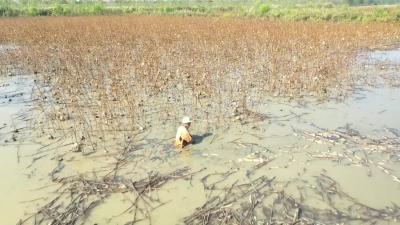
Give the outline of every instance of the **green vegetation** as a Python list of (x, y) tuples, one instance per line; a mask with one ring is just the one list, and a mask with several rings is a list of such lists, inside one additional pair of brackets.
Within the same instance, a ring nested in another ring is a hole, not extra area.
[[(17, 3), (9, 1), (3, 1), (0, 5), (0, 16), (14, 17), (17, 16), (63, 16), (86, 15), (97, 15), (108, 14), (114, 11), (112, 8), (111, 11), (105, 3), (98, 2), (76, 3), (58, 3), (50, 4), (46, 3), (28, 2)], [(119, 12), (122, 13), (122, 11)]]
[(294, 21), (306, 20), (319, 21), (400, 21), (400, 5), (376, 5), (379, 4), (391, 4), (398, 0), (315, 0), (311, 1), (299, 0), (288, 0), (284, 1), (270, 0), (263, 0), (219, 1), (215, 2), (211, 1), (167, 1), (169, 0), (146, 2), (116, 0), (111, 2), (95, 1), (87, 1), (77, 0), (73, 1), (59, 0), (48, 1), (30, 0), (21, 0), (17, 1), (9, 0), (0, 0), (0, 16), (6, 17), (25, 16), (67, 16), (90, 15), (123, 15), (127, 14), (142, 15), (172, 15), (195, 16), (233, 16), (262, 17), (275, 20), (274, 19)]

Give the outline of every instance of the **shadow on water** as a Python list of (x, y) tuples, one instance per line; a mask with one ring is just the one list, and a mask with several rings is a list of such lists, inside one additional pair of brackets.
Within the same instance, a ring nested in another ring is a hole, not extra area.
[(202, 135), (192, 135), (193, 141), (193, 143), (194, 145), (201, 144), (204, 139), (212, 135), (212, 133), (205, 133)]

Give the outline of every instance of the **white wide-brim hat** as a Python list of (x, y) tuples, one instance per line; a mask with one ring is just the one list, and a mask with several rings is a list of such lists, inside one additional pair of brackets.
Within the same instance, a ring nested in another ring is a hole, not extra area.
[(186, 116), (184, 118), (183, 116), (182, 123), (184, 124), (191, 123), (192, 122), (190, 118), (191, 117)]

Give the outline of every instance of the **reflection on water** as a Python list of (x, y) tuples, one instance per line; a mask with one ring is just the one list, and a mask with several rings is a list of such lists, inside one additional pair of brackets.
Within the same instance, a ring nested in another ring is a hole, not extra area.
[(387, 62), (393, 64), (400, 64), (400, 49), (396, 49), (392, 50), (380, 51), (375, 51), (367, 55), (374, 61), (383, 62)]
[[(266, 120), (239, 125), (232, 125), (210, 131), (199, 124), (194, 123), (191, 132), (196, 135), (196, 144), (189, 146), (179, 154), (171, 144), (175, 127), (167, 124), (154, 126), (133, 138), (129, 156), (116, 175), (134, 180), (144, 178), (152, 171), (164, 172), (188, 166), (194, 171), (202, 171), (189, 177), (171, 182), (149, 194), (163, 204), (150, 203), (152, 224), (180, 224), (213, 196), (222, 194), (225, 187), (233, 187), (234, 183), (244, 184), (262, 177), (271, 183), (268, 188), (260, 190), (265, 193), (261, 205), (270, 209), (283, 192), (287, 198), (301, 203), (304, 218), (312, 211), (323, 210), (342, 212), (361, 217), (365, 216), (356, 207), (365, 206), (380, 210), (400, 204), (400, 182), (396, 180), (400, 175), (399, 137), (395, 134), (400, 131), (400, 88), (381, 87), (377, 88), (362, 87), (355, 90), (354, 94), (343, 102), (332, 101), (322, 102), (309, 99), (300, 104), (280, 98), (266, 97), (261, 105), (252, 106), (252, 110), (268, 116)], [(120, 157), (119, 153), (114, 151), (99, 152), (87, 156), (69, 151), (68, 141), (57, 145), (59, 149), (34, 155), (41, 145), (33, 144), (22, 136), (12, 131), (24, 128), (24, 117), (20, 110), (27, 110), (26, 103), (30, 79), (2, 79), (1, 96), (1, 144), (0, 159), (5, 169), (0, 170), (2, 199), (0, 210), (10, 216), (0, 218), (0, 224), (13, 224), (50, 200), (50, 187), (32, 191), (37, 188), (52, 184), (49, 174), (62, 162), (64, 166), (61, 171), (56, 171), (53, 175), (57, 177), (80, 174), (87, 176), (99, 176), (108, 174)], [(113, 194), (91, 212), (85, 224), (124, 224), (132, 219), (132, 211), (125, 211), (131, 207), (132, 196), (128, 193)], [(375, 52), (371, 57), (399, 63), (399, 51)], [(341, 219), (321, 217), (320, 222), (330, 224), (340, 222), (347, 224), (364, 224), (365, 221), (348, 220), (343, 215)], [(396, 218), (381, 216), (390, 224), (396, 224)], [(25, 94), (13, 95), (11, 102), (3, 97), (20, 91)], [(373, 219), (367, 222), (384, 223), (378, 219)], [(151, 220), (143, 220), (138, 224), (149, 224)]]

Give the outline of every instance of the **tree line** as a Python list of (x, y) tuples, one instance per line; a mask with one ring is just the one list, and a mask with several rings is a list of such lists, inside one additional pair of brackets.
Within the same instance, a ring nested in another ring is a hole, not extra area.
[(389, 4), (399, 4), (400, 2), (400, 0), (346, 0), (349, 5), (372, 5)]

